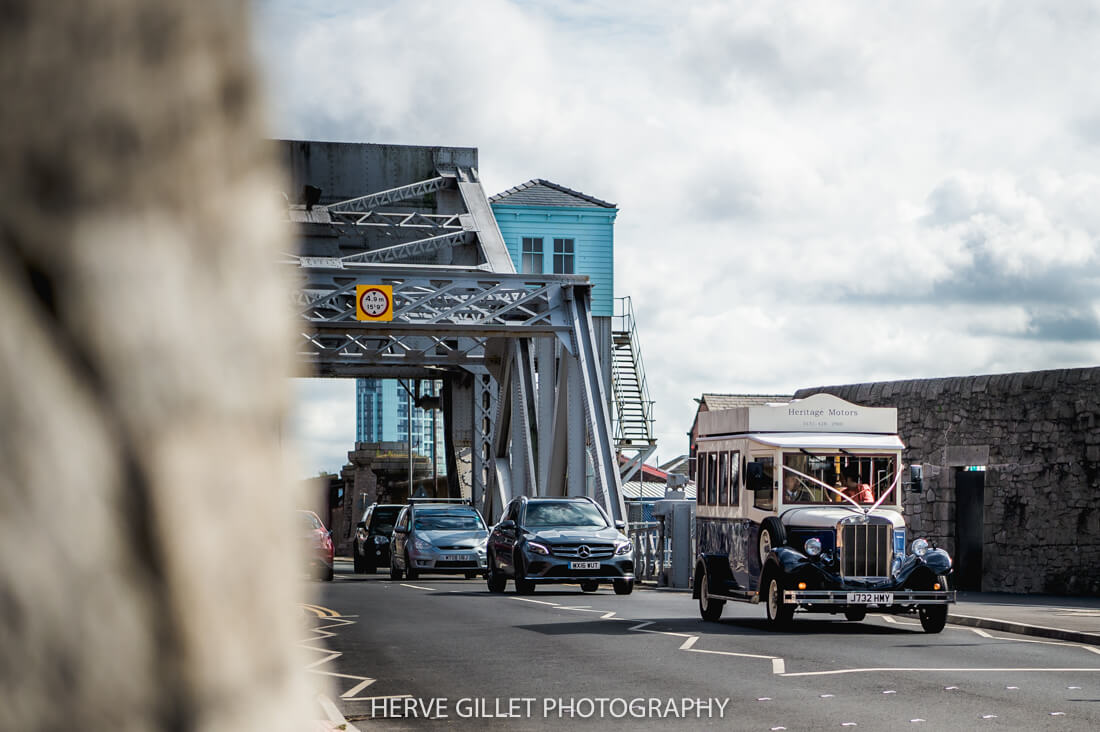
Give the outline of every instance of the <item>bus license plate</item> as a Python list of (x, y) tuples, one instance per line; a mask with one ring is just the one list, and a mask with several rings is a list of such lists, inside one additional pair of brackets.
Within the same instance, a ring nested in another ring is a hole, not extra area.
[(880, 592), (876, 593), (868, 592), (851, 592), (847, 593), (847, 604), (868, 604), (887, 605), (893, 603), (893, 593), (889, 592)]
[(586, 561), (572, 561), (568, 564), (570, 569), (579, 570), (598, 570), (600, 567), (600, 562)]

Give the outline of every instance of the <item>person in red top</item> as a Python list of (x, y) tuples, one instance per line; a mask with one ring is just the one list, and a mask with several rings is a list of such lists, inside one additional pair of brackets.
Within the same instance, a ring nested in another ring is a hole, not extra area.
[(858, 472), (850, 470), (843, 473), (843, 482), (841, 490), (849, 498), (858, 503), (874, 503), (874, 498), (873, 491), (868, 484), (859, 482), (859, 477)]

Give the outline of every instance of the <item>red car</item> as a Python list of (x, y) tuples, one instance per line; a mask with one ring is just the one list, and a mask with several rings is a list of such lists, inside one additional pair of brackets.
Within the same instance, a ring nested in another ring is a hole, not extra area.
[(308, 559), (310, 572), (325, 581), (332, 581), (334, 574), (334, 547), (330, 531), (326, 529), (322, 521), (314, 512), (307, 510), (299, 510), (302, 534), (303, 548)]

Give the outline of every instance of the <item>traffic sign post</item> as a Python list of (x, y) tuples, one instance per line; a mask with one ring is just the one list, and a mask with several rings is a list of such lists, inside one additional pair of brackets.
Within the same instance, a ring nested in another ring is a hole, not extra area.
[(393, 321), (393, 298), (391, 285), (356, 285), (356, 319), (360, 321)]

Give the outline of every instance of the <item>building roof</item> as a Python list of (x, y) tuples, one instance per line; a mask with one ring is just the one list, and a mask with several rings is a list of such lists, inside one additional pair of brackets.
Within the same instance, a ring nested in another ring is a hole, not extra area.
[(704, 393), (701, 398), (697, 399), (698, 407), (691, 428), (687, 434), (693, 441), (698, 421), (700, 412), (730, 409), (741, 407), (761, 406), (770, 403), (783, 403), (791, 401), (792, 397), (788, 395), (761, 395)]
[[(640, 479), (649, 482), (658, 482), (663, 486), (667, 481), (668, 477), (668, 473), (663, 470), (645, 463), (642, 463), (638, 472)], [(624, 455), (620, 453), (618, 456), (618, 461), (620, 465), (624, 465), (628, 462), (628, 458)]]
[[(622, 484), (622, 495), (624, 500), (657, 500), (665, 498), (667, 488), (665, 484), (639, 481), (629, 481)], [(685, 498), (694, 500), (696, 496), (696, 485), (690, 482), (682, 487)]]
[(718, 394), (704, 393), (701, 400), (709, 410), (719, 410), (750, 406), (760, 406), (770, 403), (783, 403), (791, 401), (792, 395), (754, 395), (732, 394)]
[(488, 198), (490, 203), (526, 206), (549, 206), (603, 208), (615, 209), (616, 205), (543, 179), (533, 179)]

